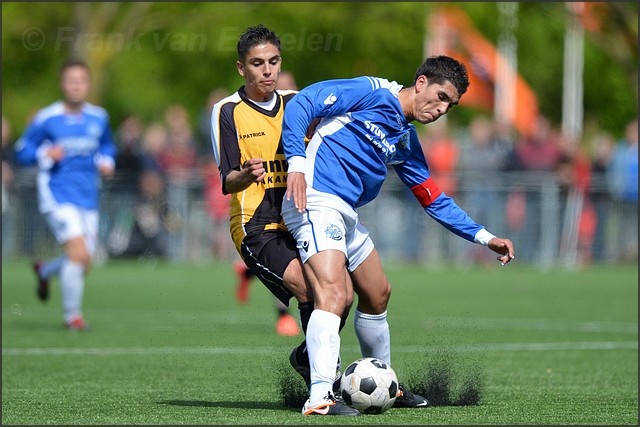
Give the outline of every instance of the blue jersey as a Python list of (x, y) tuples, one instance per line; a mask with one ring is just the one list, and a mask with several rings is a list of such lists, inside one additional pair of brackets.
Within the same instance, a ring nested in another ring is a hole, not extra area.
[[(40, 212), (48, 212), (59, 204), (72, 204), (85, 209), (98, 209), (100, 178), (97, 166), (101, 162), (113, 164), (116, 151), (109, 124), (109, 116), (103, 108), (85, 103), (79, 113), (65, 113), (63, 102), (56, 102), (38, 112), (16, 144), (16, 160), (23, 165), (38, 164), (40, 168), (38, 183)], [(60, 161), (55, 163), (45, 155), (47, 149), (55, 145), (64, 147), (64, 156)]]
[[(316, 83), (300, 91), (289, 103), (285, 112), (283, 128), (283, 147), (289, 166), (289, 172), (304, 172), (307, 184), (319, 191), (336, 195), (355, 209), (367, 204), (376, 198), (386, 177), (388, 165), (392, 165), (402, 182), (410, 188), (427, 213), (451, 231), (470, 241), (474, 241), (477, 232), (485, 228), (475, 222), (449, 197), (440, 191), (430, 176), (429, 169), (415, 127), (406, 121), (398, 96), (402, 86), (384, 79), (373, 77), (360, 77), (355, 79), (333, 80)], [(309, 144), (305, 147), (304, 136), (309, 125), (314, 118), (322, 118)]]

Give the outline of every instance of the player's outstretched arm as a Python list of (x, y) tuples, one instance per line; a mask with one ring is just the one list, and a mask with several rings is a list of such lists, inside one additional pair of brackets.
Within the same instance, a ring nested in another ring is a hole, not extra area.
[(495, 237), (488, 242), (487, 246), (492, 250), (502, 256), (497, 257), (498, 262), (499, 261), (504, 265), (508, 264), (514, 257), (515, 255), (513, 244), (510, 239)]

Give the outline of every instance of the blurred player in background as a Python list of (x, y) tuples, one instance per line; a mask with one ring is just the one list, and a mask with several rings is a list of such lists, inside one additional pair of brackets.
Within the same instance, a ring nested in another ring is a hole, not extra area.
[[(286, 336), (298, 336), (301, 332), (297, 321), (289, 312), (288, 306), (284, 304), (281, 300), (274, 296), (274, 303), (278, 312), (278, 319), (276, 323), (276, 332), (281, 335)], [(244, 261), (240, 260), (234, 263), (234, 269), (237, 275), (238, 280), (236, 288), (236, 298), (241, 303), (247, 303), (249, 296), (249, 288), (252, 278), (256, 276), (254, 272), (248, 268)], [(293, 75), (289, 72), (281, 71), (276, 78), (276, 90), (283, 91), (282, 93), (287, 95), (289, 100), (291, 93), (296, 93), (298, 89)], [(255, 114), (262, 114), (257, 112)]]
[(82, 312), (82, 302), (86, 275), (90, 268), (97, 241), (99, 218), (99, 196), (101, 176), (110, 176), (114, 173), (116, 148), (113, 142), (108, 115), (104, 109), (86, 102), (91, 87), (90, 72), (86, 64), (79, 61), (70, 61), (63, 65), (60, 75), (60, 83), (64, 99), (39, 111), (16, 144), (16, 160), (23, 165), (39, 164), (38, 193), (39, 211), (45, 218), (51, 231), (64, 250), (64, 255), (48, 261), (34, 263), (34, 269), (38, 279), (37, 295), (43, 302), (49, 298), (49, 278), (59, 274), (64, 317), (64, 325), (71, 330), (84, 330), (88, 328)]
[[(313, 288), (315, 305), (306, 330), (306, 341), (311, 370), (311, 395), (301, 410), (304, 414), (326, 411), (336, 400), (333, 394), (334, 368), (340, 352), (339, 326), (344, 309), (350, 304), (350, 286), (344, 279), (343, 270), (348, 267), (358, 299), (354, 322), (362, 355), (379, 358), (390, 364), (390, 339), (387, 310), (391, 287), (368, 231), (360, 221), (356, 209), (375, 199), (386, 177), (388, 165), (392, 165), (403, 183), (409, 187), (425, 211), (452, 232), (470, 241), (485, 245), (500, 255), (498, 259), (505, 265), (514, 257), (511, 240), (496, 237), (471, 219), (453, 200), (440, 190), (432, 179), (415, 129), (409, 122), (431, 123), (450, 111), (467, 89), (469, 83), (466, 68), (453, 58), (441, 56), (427, 59), (417, 71), (413, 86), (405, 88), (395, 82), (371, 77), (327, 81), (314, 84), (300, 91), (288, 105), (283, 124), (283, 147), (289, 165), (286, 196), (282, 204), (282, 214), (287, 227), (296, 240), (308, 283)], [(310, 122), (322, 117), (310, 142), (305, 142)], [(394, 225), (390, 223), (388, 232), (394, 232)]]

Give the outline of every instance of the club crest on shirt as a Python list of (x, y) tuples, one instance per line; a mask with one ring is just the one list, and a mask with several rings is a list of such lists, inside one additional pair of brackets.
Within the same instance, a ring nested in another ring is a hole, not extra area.
[(340, 228), (333, 224), (330, 224), (325, 227), (324, 231), (327, 237), (337, 241), (341, 240), (343, 236), (343, 234)]

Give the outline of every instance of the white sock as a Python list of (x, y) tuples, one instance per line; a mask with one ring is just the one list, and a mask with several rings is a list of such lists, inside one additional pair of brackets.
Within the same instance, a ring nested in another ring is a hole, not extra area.
[(376, 315), (363, 313), (355, 309), (354, 322), (355, 332), (359, 342), (362, 356), (365, 357), (374, 357), (382, 360), (391, 365), (390, 356), (390, 337), (389, 326), (387, 322), (387, 312)]
[(73, 317), (81, 315), (81, 310), (84, 285), (84, 265), (68, 260), (64, 262), (60, 271), (60, 282), (61, 292), (64, 314), (64, 321), (69, 322)]
[(340, 338), (339, 333), (340, 317), (332, 313), (322, 310), (316, 309), (311, 313), (306, 336), (307, 350), (310, 363), (310, 376), (311, 380), (310, 395), (310, 401), (312, 405), (318, 402), (328, 394), (332, 389), (336, 374), (336, 366), (340, 349)]
[(60, 271), (64, 262), (67, 260), (67, 257), (64, 255), (47, 261), (42, 265), (42, 268), (40, 270), (40, 275), (42, 279), (47, 279), (52, 276), (60, 274)]

